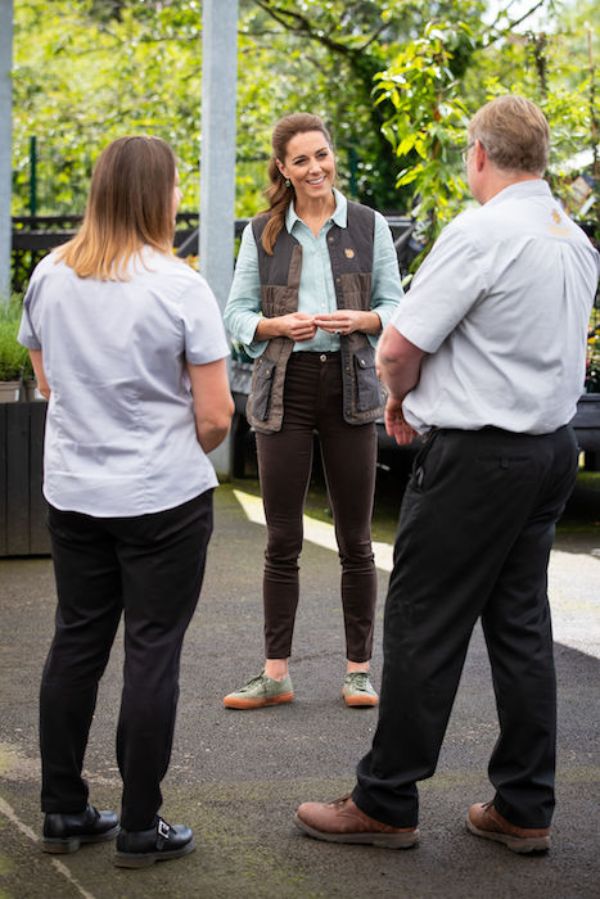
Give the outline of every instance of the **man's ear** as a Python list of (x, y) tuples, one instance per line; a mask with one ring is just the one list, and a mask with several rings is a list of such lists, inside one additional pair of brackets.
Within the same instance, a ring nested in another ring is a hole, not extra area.
[(487, 152), (485, 148), (479, 139), (476, 139), (474, 149), (474, 160), (477, 171), (481, 171), (482, 170), (487, 159)]

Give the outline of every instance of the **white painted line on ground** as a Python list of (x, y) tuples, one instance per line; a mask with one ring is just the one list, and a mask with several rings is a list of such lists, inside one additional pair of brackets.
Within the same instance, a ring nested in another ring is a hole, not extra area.
[(600, 559), (588, 553), (574, 553), (557, 550), (552, 550), (550, 559), (548, 579), (548, 589), (552, 614), (554, 637), (555, 641), (600, 660)]
[[(600, 559), (595, 555), (552, 550), (549, 570), (549, 593), (553, 619), (554, 638), (556, 642), (596, 658), (600, 659)], [(313, 519), (305, 515), (303, 519), (304, 529), (304, 539), (322, 547), (338, 552), (333, 525)], [(239, 490), (233, 490), (234, 495), (249, 521), (265, 526), (265, 521), (262, 499)], [(373, 546), (377, 569), (390, 573), (393, 563), (393, 545), (374, 541)]]
[[(35, 844), (39, 843), (38, 838), (34, 831), (20, 820), (13, 809), (4, 799), (0, 797), (0, 813), (4, 815), (20, 832)], [(51, 862), (55, 869), (71, 883), (79, 892), (84, 899), (96, 899), (93, 895), (84, 889), (72, 874), (66, 865), (56, 859), (52, 858)]]

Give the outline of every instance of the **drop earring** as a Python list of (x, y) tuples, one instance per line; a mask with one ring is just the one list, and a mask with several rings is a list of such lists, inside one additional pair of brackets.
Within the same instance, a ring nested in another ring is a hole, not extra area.
[(291, 182), (289, 178), (286, 178), (284, 183), (286, 188), (290, 188), (291, 186)]

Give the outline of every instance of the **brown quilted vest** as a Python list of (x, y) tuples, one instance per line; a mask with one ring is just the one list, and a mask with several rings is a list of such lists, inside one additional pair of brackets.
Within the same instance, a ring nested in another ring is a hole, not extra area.
[[(371, 209), (349, 201), (347, 228), (341, 228), (334, 223), (327, 234), (328, 245), (338, 309), (370, 310), (375, 216)], [(302, 246), (284, 227), (278, 235), (272, 257), (267, 254), (261, 245), (261, 237), (269, 215), (263, 213), (253, 220), (252, 227), (258, 253), (262, 314), (267, 318), (297, 312), (302, 258)], [(343, 416), (348, 423), (361, 424), (373, 421), (383, 413), (383, 395), (376, 375), (374, 351), (366, 335), (359, 331), (340, 338), (343, 385)], [(284, 383), (287, 364), (293, 348), (293, 341), (286, 336), (270, 339), (265, 351), (254, 363), (251, 392), (247, 404), (247, 419), (255, 430), (262, 433), (278, 432), (282, 427)]]

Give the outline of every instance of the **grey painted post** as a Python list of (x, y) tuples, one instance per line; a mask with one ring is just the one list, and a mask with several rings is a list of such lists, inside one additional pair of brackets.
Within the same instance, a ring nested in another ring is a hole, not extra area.
[(12, 63), (13, 5), (13, 0), (0, 0), (0, 303), (8, 301), (10, 294), (10, 285), (12, 230), (11, 215), (12, 169)]
[[(237, 49), (238, 0), (204, 0), (203, 5), (202, 116), (200, 234), (200, 269), (218, 299), (221, 309), (225, 306), (233, 274), (235, 178)], [(219, 475), (230, 476), (229, 441), (226, 442), (210, 455)]]

